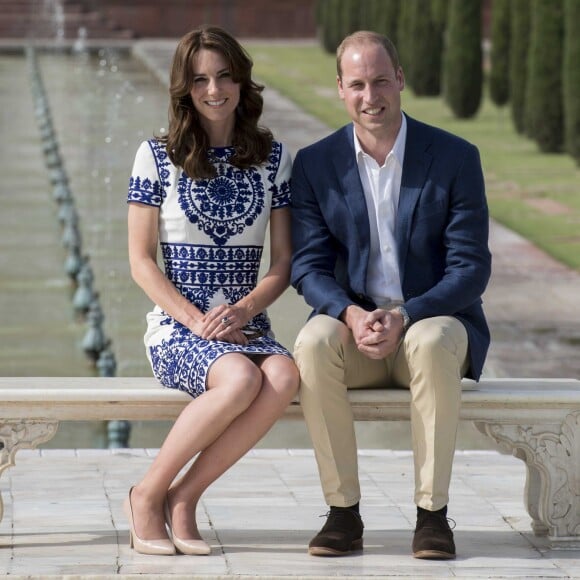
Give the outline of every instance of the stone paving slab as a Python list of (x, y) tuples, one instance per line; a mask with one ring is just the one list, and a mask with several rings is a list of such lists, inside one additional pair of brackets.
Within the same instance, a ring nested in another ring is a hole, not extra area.
[(545, 540), (531, 535), (530, 519), (523, 506), (524, 464), (515, 458), (492, 451), (457, 452), (451, 490), (450, 517), (454, 518), (458, 558), (450, 562), (417, 561), (409, 553), (415, 514), (412, 498), (412, 457), (410, 451), (362, 450), (359, 457), (363, 497), (361, 509), (365, 524), (365, 551), (345, 558), (315, 558), (305, 552), (308, 541), (322, 524), (325, 511), (312, 451), (308, 450), (253, 450), (208, 490), (197, 511), (202, 536), (212, 545), (212, 555), (205, 557), (176, 556), (168, 557), (140, 555), (128, 548), (128, 524), (122, 512), (122, 503), (131, 485), (145, 472), (157, 451), (152, 448), (110, 451), (80, 450), (21, 451), (16, 466), (6, 471), (0, 485), (5, 505), (4, 519), (0, 524), (0, 577), (121, 577), (146, 574), (156, 577), (289, 579), (342, 577), (361, 578), (580, 578), (580, 551), (549, 551)]

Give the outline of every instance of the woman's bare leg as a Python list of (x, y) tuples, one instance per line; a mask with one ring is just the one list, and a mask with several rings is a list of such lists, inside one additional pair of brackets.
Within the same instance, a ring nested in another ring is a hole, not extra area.
[(262, 438), (281, 415), (298, 391), (299, 383), (299, 374), (294, 362), (286, 356), (272, 355), (260, 359), (257, 363), (263, 373), (262, 386), (258, 395), (244, 412), (238, 416), (218, 438), (201, 452), (185, 475), (171, 487), (168, 496), (172, 517), (173, 530), (177, 536), (183, 539), (200, 539), (195, 518), (196, 506), (204, 490), (235, 463)]
[(207, 447), (221, 435), (236, 418), (248, 408), (260, 391), (262, 380), (262, 374), (259, 368), (245, 355), (233, 353), (221, 356), (211, 367), (208, 376), (208, 390), (190, 403), (182, 412), (171, 429), (153, 463), (140, 483), (134, 487), (131, 496), (136, 534), (143, 539), (159, 539), (167, 537), (163, 510), (163, 506), (169, 487), (181, 469), (198, 453)]

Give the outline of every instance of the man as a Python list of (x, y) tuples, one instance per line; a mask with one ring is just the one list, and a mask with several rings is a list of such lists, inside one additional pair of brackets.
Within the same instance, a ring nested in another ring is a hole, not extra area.
[(318, 556), (341, 556), (363, 548), (363, 523), (359, 513), (360, 492), (355, 435), (347, 388), (394, 386), (410, 388), (417, 522), (411, 548), (416, 558), (455, 558), (454, 538), (446, 517), (463, 376), (479, 379), (489, 344), (489, 333), (480, 301), (490, 275), (491, 258), (488, 248), (488, 213), (478, 149), (460, 138), (414, 120), (401, 111), (400, 94), (406, 84), (395, 47), (386, 37), (362, 30), (347, 37), (337, 49), (338, 92), (353, 123), (297, 153), (292, 175), (293, 245), (292, 283), (314, 311), (296, 340), (295, 355), (301, 374), (301, 404), (315, 451), (323, 491), (330, 510), (325, 526), (309, 543), (309, 553)]

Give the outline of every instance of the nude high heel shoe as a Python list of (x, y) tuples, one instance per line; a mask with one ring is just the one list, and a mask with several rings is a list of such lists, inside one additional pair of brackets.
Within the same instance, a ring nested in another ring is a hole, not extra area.
[(143, 540), (136, 534), (134, 524), (131, 500), (132, 487), (129, 492), (129, 494), (124, 503), (124, 512), (129, 521), (130, 547), (139, 553), (150, 555), (175, 555), (176, 551), (173, 542), (169, 539)]
[(168, 504), (166, 500), (164, 507), (166, 522), (170, 532), (174, 546), (181, 553), (187, 555), (209, 555), (211, 551), (211, 547), (203, 540), (189, 539), (185, 540), (177, 537), (173, 531), (170, 512)]

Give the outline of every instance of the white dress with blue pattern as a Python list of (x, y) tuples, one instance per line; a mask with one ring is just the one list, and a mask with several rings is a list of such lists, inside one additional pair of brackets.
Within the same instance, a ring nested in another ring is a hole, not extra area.
[[(180, 292), (203, 313), (220, 304), (233, 304), (252, 291), (256, 285), (270, 210), (289, 206), (291, 161), (290, 154), (281, 143), (274, 141), (269, 158), (263, 165), (241, 170), (230, 164), (229, 160), (235, 150), (230, 147), (209, 149), (209, 155), (218, 175), (211, 179), (191, 179), (170, 161), (164, 145), (153, 139), (142, 143), (137, 152), (129, 184), (128, 201), (159, 207), (159, 239), (166, 274)], [(279, 354), (291, 357), (290, 353), (274, 339), (267, 312), (258, 313), (247, 325), (248, 331), (258, 331), (258, 336), (245, 345), (203, 339), (163, 311), (158, 305), (147, 316), (147, 330), (144, 338), (147, 354), (155, 376), (164, 386), (184, 390), (194, 398), (205, 391), (207, 373), (212, 363), (225, 353), (240, 352), (250, 355), (263, 354)]]

